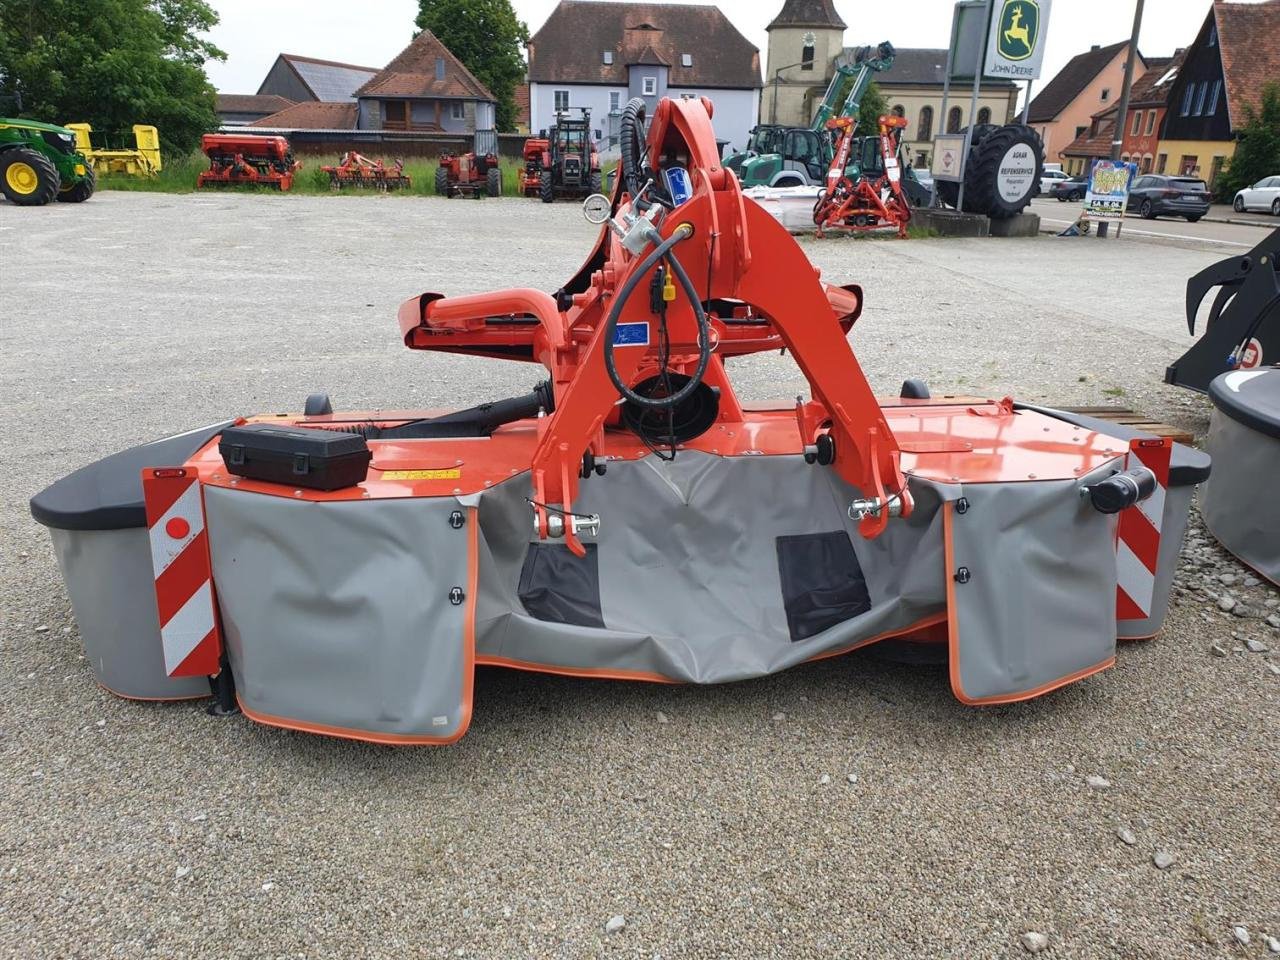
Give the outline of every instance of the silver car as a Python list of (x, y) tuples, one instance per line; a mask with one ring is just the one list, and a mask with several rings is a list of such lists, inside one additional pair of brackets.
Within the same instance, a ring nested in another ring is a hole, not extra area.
[(1280, 176), (1273, 176), (1264, 178), (1251, 186), (1241, 189), (1236, 194), (1232, 205), (1236, 212), (1243, 212), (1252, 210), (1268, 212), (1276, 216), (1280, 216)]

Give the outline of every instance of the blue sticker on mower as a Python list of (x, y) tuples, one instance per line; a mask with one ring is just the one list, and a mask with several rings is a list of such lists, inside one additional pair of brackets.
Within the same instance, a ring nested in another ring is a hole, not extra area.
[(649, 330), (650, 326), (648, 322), (630, 322), (617, 324), (614, 335), (613, 342), (614, 346), (647, 346), (649, 342)]

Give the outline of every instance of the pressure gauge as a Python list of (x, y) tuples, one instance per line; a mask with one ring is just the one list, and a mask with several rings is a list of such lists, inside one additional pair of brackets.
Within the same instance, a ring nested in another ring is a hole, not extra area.
[(606, 195), (596, 193), (589, 196), (583, 201), (582, 208), (584, 216), (588, 221), (594, 224), (604, 223), (611, 216), (612, 202)]

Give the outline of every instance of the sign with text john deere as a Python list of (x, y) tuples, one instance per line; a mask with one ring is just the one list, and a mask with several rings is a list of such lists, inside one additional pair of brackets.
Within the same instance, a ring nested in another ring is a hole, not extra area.
[(989, 29), (984, 75), (1015, 80), (1035, 80), (1040, 76), (1046, 30), (1048, 23), (1051, 0), (994, 0)]
[(1090, 172), (1088, 186), (1084, 206), (1084, 212), (1090, 220), (1123, 220), (1130, 185), (1136, 170), (1136, 164), (1122, 161), (1096, 160)]

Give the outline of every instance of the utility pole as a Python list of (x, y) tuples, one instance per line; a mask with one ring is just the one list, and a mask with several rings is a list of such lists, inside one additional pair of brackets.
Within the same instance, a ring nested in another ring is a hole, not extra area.
[[(1127, 55), (1120, 101), (1119, 101), (1111, 146), (1110, 159), (1115, 161), (1120, 158), (1125, 131), (1127, 127), (1127, 116), (1134, 66), (1137, 55), (1137, 50), (1144, 4), (1144, 0), (1136, 0), (1135, 12)], [(1108, 232), (1108, 223), (1104, 220), (1098, 224), (1098, 237), (1106, 237)], [(1117, 225), (1117, 236), (1121, 227)]]

